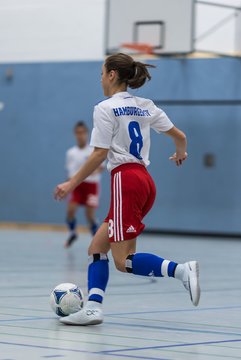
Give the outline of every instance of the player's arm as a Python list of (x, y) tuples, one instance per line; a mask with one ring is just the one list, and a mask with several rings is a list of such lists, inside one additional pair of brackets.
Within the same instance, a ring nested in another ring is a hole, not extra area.
[(65, 162), (65, 166), (66, 176), (67, 182), (70, 178), (71, 169), (72, 161), (72, 157), (70, 152), (69, 149), (66, 153)]
[(180, 130), (174, 126), (169, 130), (164, 133), (173, 139), (173, 140), (176, 146), (176, 152), (168, 159), (175, 161), (177, 166), (182, 165), (182, 163), (187, 157), (187, 151), (186, 153), (187, 148), (187, 144), (186, 135)]
[(85, 163), (77, 173), (68, 181), (64, 183), (60, 184), (56, 187), (54, 195), (57, 200), (62, 200), (82, 182), (98, 168), (100, 167), (100, 166), (106, 158), (108, 153), (108, 149), (100, 148), (95, 147), (92, 153), (89, 157)]
[(168, 159), (175, 161), (177, 166), (181, 165), (183, 161), (187, 158), (187, 154), (186, 150), (187, 146), (186, 136), (185, 135), (182, 131), (175, 127), (164, 111), (156, 106), (155, 106), (153, 102), (150, 106), (151, 112), (152, 114), (152, 118), (150, 126), (157, 132), (159, 133), (163, 133), (171, 137), (173, 140), (176, 146), (176, 152)]

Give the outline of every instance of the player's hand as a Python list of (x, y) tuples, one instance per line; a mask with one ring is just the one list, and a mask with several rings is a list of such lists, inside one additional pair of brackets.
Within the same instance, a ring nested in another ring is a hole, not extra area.
[(61, 184), (57, 185), (54, 192), (54, 198), (57, 200), (63, 200), (73, 189), (73, 187), (70, 181), (68, 181)]
[(186, 152), (181, 154), (177, 153), (175, 153), (168, 159), (174, 161), (175, 161), (177, 166), (178, 166), (182, 165), (183, 161), (185, 161), (187, 158), (188, 154)]

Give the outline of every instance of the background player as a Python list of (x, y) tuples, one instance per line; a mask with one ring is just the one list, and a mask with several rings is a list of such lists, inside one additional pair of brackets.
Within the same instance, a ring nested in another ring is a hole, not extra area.
[(156, 193), (154, 182), (146, 169), (149, 163), (150, 133), (150, 128), (168, 135), (173, 139), (177, 151), (170, 157), (179, 167), (187, 157), (186, 148), (186, 137), (184, 133), (175, 127), (164, 112), (155, 106), (151, 100), (135, 97), (127, 92), (128, 86), (134, 89), (142, 86), (146, 80), (151, 78), (147, 68), (151, 66), (133, 60), (130, 56), (123, 54), (115, 54), (107, 58), (102, 68), (102, 85), (105, 95), (110, 97), (96, 106), (94, 112), (94, 127), (92, 132), (91, 143), (95, 148), (93, 153), (75, 176), (69, 181), (57, 186), (55, 193), (56, 199), (62, 199), (97, 168), (108, 155), (108, 168), (111, 172), (112, 181), (111, 186), (111, 202), (108, 216), (95, 235), (89, 248), (88, 288), (89, 292), (88, 302), (83, 310), (59, 320), (66, 324), (84, 325), (97, 324), (103, 322), (102, 303), (108, 280), (109, 271), (107, 254), (111, 248), (116, 268), (120, 271), (145, 276), (172, 277), (181, 281), (190, 295), (191, 301), (195, 306), (199, 304), (200, 295), (198, 262), (192, 261), (182, 264), (167, 260), (151, 253), (136, 253), (136, 238), (144, 230), (143, 218), (150, 210), (154, 202)]
[[(76, 214), (79, 206), (85, 206), (85, 214), (92, 236), (96, 233), (98, 226), (96, 218), (96, 208), (98, 207), (99, 199), (99, 186), (101, 178), (101, 173), (105, 167), (103, 163), (95, 172), (86, 178), (84, 182), (83, 182), (74, 189), (70, 196), (67, 208), (67, 217), (66, 219), (68, 228), (70, 232), (69, 237), (65, 243), (65, 247), (69, 247), (77, 238), (77, 225)], [(66, 154), (66, 168), (69, 180), (75, 175), (89, 157), (93, 150), (93, 149), (88, 143), (88, 129), (86, 125), (83, 121), (79, 121), (74, 128), (74, 132), (76, 139), (76, 145), (69, 149)]]

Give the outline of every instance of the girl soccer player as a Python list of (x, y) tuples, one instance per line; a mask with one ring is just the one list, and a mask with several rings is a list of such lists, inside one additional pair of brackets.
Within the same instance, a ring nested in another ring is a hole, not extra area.
[[(99, 199), (99, 186), (101, 178), (101, 172), (104, 170), (105, 162), (92, 174), (83, 182), (78, 186), (74, 190), (71, 194), (68, 204), (67, 211), (67, 217), (66, 221), (70, 232), (64, 247), (69, 248), (78, 237), (77, 230), (77, 226), (76, 213), (79, 206), (84, 206), (86, 218), (89, 224), (89, 229), (94, 236), (98, 228), (96, 217), (96, 208), (98, 207)], [(74, 176), (85, 162), (88, 157), (92, 153), (93, 149), (88, 143), (88, 129), (86, 125), (83, 121), (79, 121), (74, 128), (74, 132), (76, 139), (76, 145), (67, 150), (66, 157), (66, 168), (69, 179)]]
[(154, 203), (156, 192), (154, 183), (146, 168), (149, 164), (150, 132), (151, 128), (160, 133), (164, 133), (173, 139), (176, 149), (175, 154), (169, 158), (179, 167), (187, 157), (186, 148), (186, 137), (184, 133), (175, 127), (164, 112), (155, 106), (151, 100), (133, 96), (127, 92), (127, 87), (134, 89), (141, 87), (146, 81), (152, 79), (147, 69), (154, 66), (135, 61), (128, 55), (120, 53), (108, 57), (102, 67), (102, 84), (104, 95), (110, 97), (94, 107), (94, 126), (91, 138), (91, 144), (94, 148), (93, 152), (77, 174), (68, 181), (57, 186), (55, 192), (55, 198), (59, 200), (64, 198), (93, 172), (97, 169), (104, 160), (108, 159), (108, 169), (111, 173), (111, 202), (108, 215), (95, 235), (89, 248), (88, 287), (88, 300), (84, 308), (76, 313), (60, 319), (61, 323), (77, 325), (92, 325), (102, 323), (103, 319), (102, 304), (109, 274), (107, 253), (111, 250), (116, 268), (122, 272), (128, 272), (136, 275), (162, 277), (173, 277), (181, 281), (190, 295), (192, 303), (197, 306), (200, 298), (199, 275), (199, 269), (197, 261), (192, 261), (182, 264), (167, 260), (150, 253), (136, 253), (136, 237), (145, 229), (142, 221)]

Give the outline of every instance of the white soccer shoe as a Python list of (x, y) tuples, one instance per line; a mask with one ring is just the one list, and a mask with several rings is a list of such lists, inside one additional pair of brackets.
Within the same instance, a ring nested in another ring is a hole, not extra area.
[(80, 325), (78, 326), (94, 325), (101, 324), (103, 321), (103, 314), (102, 309), (98, 308), (85, 308), (75, 313), (65, 317), (60, 318), (60, 322), (69, 325)]
[(201, 292), (199, 282), (199, 265), (197, 261), (192, 261), (182, 264), (184, 265), (184, 269), (183, 284), (184, 286), (189, 292), (191, 300), (194, 306), (197, 306), (199, 302)]

